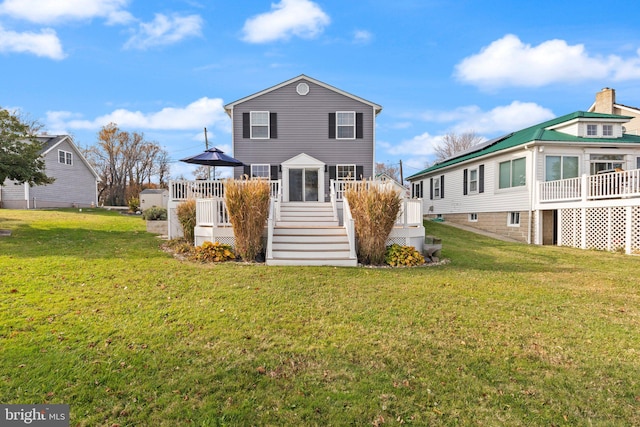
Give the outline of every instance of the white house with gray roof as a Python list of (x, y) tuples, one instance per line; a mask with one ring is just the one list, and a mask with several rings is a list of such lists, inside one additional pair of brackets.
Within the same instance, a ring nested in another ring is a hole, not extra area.
[(633, 117), (627, 116), (578, 111), (483, 143), (423, 170), (407, 178), (411, 183), (413, 196), (423, 198), (423, 209), (427, 217), (465, 225), (516, 239), (523, 242), (539, 244), (551, 244), (607, 250), (624, 250), (628, 253), (640, 253), (640, 136), (627, 134), (623, 127)]
[(45, 174), (56, 179), (52, 184), (35, 186), (31, 186), (27, 183), (19, 184), (9, 180), (5, 181), (0, 187), (0, 206), (4, 208), (25, 209), (71, 207), (84, 207), (97, 206), (97, 183), (99, 178), (96, 172), (79, 150), (69, 135), (41, 135), (35, 138), (42, 144), (41, 154), (45, 162)]

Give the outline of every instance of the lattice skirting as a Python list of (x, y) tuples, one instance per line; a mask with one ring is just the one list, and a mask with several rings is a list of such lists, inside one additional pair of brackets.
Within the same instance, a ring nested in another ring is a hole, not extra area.
[[(636, 206), (629, 207), (614, 206), (612, 207), (584, 208), (585, 221), (584, 230), (582, 218), (583, 209), (559, 209), (560, 224), (559, 235), (559, 245), (568, 246), (579, 248), (615, 251), (623, 250), (632, 253), (640, 254), (640, 207)], [(630, 214), (630, 222), (628, 216)]]

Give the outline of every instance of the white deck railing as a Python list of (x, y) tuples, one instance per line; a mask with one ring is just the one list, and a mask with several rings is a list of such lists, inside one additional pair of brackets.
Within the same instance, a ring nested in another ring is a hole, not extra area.
[(396, 226), (401, 226), (404, 228), (411, 227), (422, 226), (423, 219), (422, 210), (422, 199), (403, 199), (402, 202), (399, 215), (395, 223)]
[(331, 180), (330, 183), (331, 188), (335, 193), (336, 201), (342, 201), (344, 197), (344, 194), (348, 188), (353, 187), (358, 187), (363, 186), (367, 188), (374, 186), (379, 186), (382, 188), (393, 188), (393, 184), (389, 182), (366, 180), (359, 181), (349, 180)]
[(279, 200), (271, 197), (270, 202), (269, 211), (267, 223), (266, 259), (273, 259), (273, 239), (274, 229), (276, 221), (277, 212), (279, 211), (278, 204), (279, 206)]
[(196, 199), (196, 225), (214, 227), (231, 226), (231, 224), (226, 206), (225, 200), (222, 198), (211, 198), (207, 199)]
[[(191, 199), (224, 198), (224, 186), (225, 180), (214, 180), (210, 181), (202, 180), (189, 181), (185, 180), (179, 181), (170, 181), (169, 186), (169, 201), (181, 201)], [(271, 197), (279, 197), (281, 190), (281, 180), (270, 180)]]
[(612, 198), (635, 197), (640, 197), (640, 169), (616, 172), (593, 175), (583, 175), (582, 177), (551, 181), (541, 183), (539, 197), (540, 202), (554, 202), (563, 201), (608, 199)]

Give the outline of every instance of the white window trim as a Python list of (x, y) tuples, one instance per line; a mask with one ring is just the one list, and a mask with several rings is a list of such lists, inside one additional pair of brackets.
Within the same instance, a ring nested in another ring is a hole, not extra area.
[[(507, 219), (507, 226), (512, 227), (520, 227), (520, 220), (521, 222), (520, 216), (520, 212), (508, 212)], [(516, 223), (515, 219), (516, 220), (518, 221)]]
[[(586, 126), (586, 136), (589, 137), (597, 137), (598, 135), (598, 131), (599, 127), (597, 124), (589, 123)], [(595, 127), (595, 133), (593, 133), (593, 134), (589, 132), (590, 128), (591, 127)]]
[[(502, 192), (509, 191), (513, 191), (520, 190), (528, 187), (527, 172), (527, 156), (523, 157), (519, 157), (508, 160), (497, 162), (497, 167), (498, 169), (496, 175), (497, 179), (496, 186), (496, 191)], [(525, 165), (524, 184), (516, 186), (512, 185), (513, 181), (513, 162), (524, 158)], [(500, 187), (500, 165), (507, 162), (510, 163), (509, 187)]]
[(440, 176), (436, 177), (438, 178), (434, 177), (433, 182), (433, 199), (441, 199), (441, 178)]
[[(336, 111), (336, 127), (335, 131), (336, 135), (336, 139), (345, 140), (355, 140), (356, 138), (356, 115), (355, 111)], [(338, 116), (341, 114), (348, 114), (352, 115), (353, 121), (353, 125), (339, 125), (339, 121)], [(339, 135), (339, 128), (342, 127), (346, 127), (348, 126), (352, 126), (353, 130), (353, 137), (347, 137), (349, 138), (341, 137)]]
[[(270, 166), (272, 166), (269, 164), (251, 164), (251, 178), (270, 179), (271, 170)], [(264, 167), (266, 166), (267, 172), (267, 176), (265, 177), (261, 176), (259, 177), (255, 177), (254, 174), (254, 166), (255, 166), (257, 170), (257, 166)]]
[[(73, 153), (68, 151), (58, 149), (58, 163), (72, 166), (73, 164)], [(60, 153), (64, 153), (65, 162), (61, 162), (60, 159)]]
[[(469, 169), (468, 174), (468, 194), (477, 194), (479, 190), (479, 168), (475, 168), (473, 169)], [(475, 171), (476, 175), (476, 179), (475, 180), (476, 186), (475, 190), (472, 190), (472, 186), (471, 185), (472, 181), (471, 176), (473, 171)]]
[[(342, 181), (351, 180), (356, 180), (356, 165), (354, 164), (337, 164), (336, 167), (336, 180)], [(349, 167), (353, 169), (353, 174), (350, 178), (344, 177), (340, 177), (339, 174), (339, 170), (338, 172), (339, 167)]]
[[(602, 136), (613, 136), (614, 134), (614, 126), (611, 124), (603, 124), (601, 128), (602, 128)], [(607, 126), (610, 130), (610, 133), (605, 133), (605, 129)]]
[[(250, 139), (270, 139), (270, 112), (268, 111), (251, 111), (250, 114)], [(258, 137), (253, 135), (253, 130), (254, 126), (262, 126), (260, 127), (266, 126), (267, 130), (267, 136), (265, 137)], [(264, 124), (254, 124), (254, 113), (257, 114), (259, 113), (262, 114), (266, 113), (267, 117), (267, 121), (266, 125)]]
[(468, 216), (468, 222), (478, 222), (478, 214), (476, 213), (469, 213)]

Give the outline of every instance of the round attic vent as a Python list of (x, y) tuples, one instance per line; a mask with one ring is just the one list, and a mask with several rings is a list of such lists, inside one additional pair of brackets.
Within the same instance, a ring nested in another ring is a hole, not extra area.
[(307, 83), (302, 82), (297, 85), (296, 90), (297, 93), (302, 96), (307, 95), (309, 92), (309, 87)]

